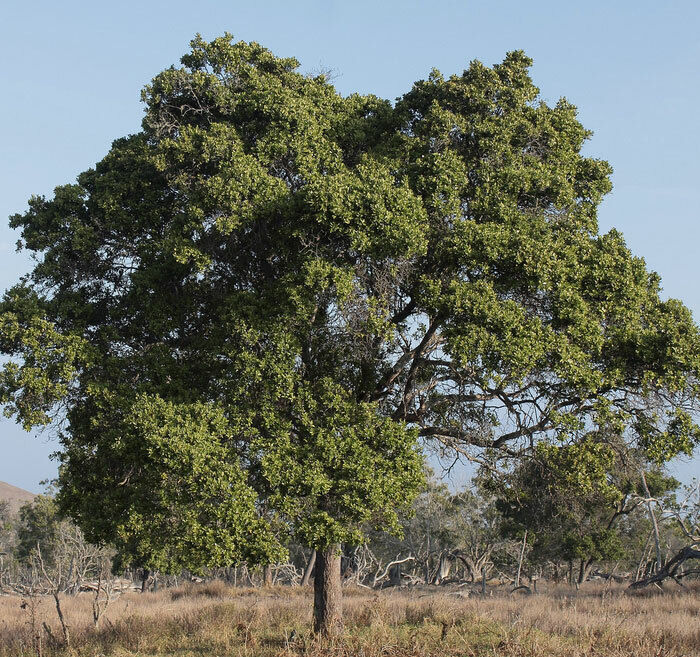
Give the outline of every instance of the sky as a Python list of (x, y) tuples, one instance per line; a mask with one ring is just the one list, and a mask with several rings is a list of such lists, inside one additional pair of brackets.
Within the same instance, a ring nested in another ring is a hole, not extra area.
[[(661, 275), (665, 297), (680, 298), (700, 321), (697, 248), (700, 228), (697, 193), (700, 176), (700, 79), (700, 2), (631, 0), (571, 2), (535, 0), (432, 1), (386, 0), (268, 2), (153, 0), (102, 2), (28, 0), (3, 3), (0, 25), (1, 86), (0, 127), (0, 291), (8, 288), (32, 267), (26, 254), (14, 251), (18, 235), (7, 227), (7, 216), (24, 210), (31, 194), (50, 196), (55, 186), (67, 183), (105, 156), (113, 139), (139, 131), (142, 112), (140, 90), (156, 73), (178, 62), (196, 32), (210, 40), (228, 31), (238, 40), (257, 41), (280, 56), (296, 56), (304, 72), (330, 71), (340, 93), (371, 93), (393, 100), (436, 67), (446, 75), (461, 73), (474, 58), (490, 65), (500, 62), (508, 50), (523, 49), (534, 61), (532, 76), (548, 104), (564, 96), (579, 108), (580, 121), (595, 134), (585, 147), (586, 154), (608, 160), (614, 168), (614, 189), (600, 207), (600, 230), (621, 229), (631, 250)], [(56, 463), (48, 458), (59, 446), (49, 435), (26, 434), (10, 420), (0, 418), (0, 480), (39, 493), (39, 481), (56, 476)], [(672, 470), (685, 482), (700, 473), (700, 459), (672, 464)]]

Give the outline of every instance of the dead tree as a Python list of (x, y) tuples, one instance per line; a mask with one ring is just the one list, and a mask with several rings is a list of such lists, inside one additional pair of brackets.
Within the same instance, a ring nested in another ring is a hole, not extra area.
[[(372, 586), (374, 588), (386, 577), (393, 571), (391, 570), (398, 568), (402, 564), (416, 560), (413, 556), (410, 555), (404, 558), (396, 557), (398, 558), (387, 564), (383, 570), (381, 569), (381, 565), (375, 574), (373, 579)], [(395, 584), (396, 580), (396, 576), (394, 576), (393, 581)]]
[(430, 583), (434, 585), (438, 585), (448, 578), (454, 559), (453, 555), (449, 551), (444, 551), (440, 554), (438, 566), (430, 580)]
[(684, 563), (690, 560), (700, 559), (700, 550), (695, 546), (686, 546), (681, 550), (659, 570), (650, 576), (634, 582), (630, 586), (631, 589), (638, 589), (653, 584), (658, 585), (668, 578), (672, 579), (682, 587), (681, 579), (687, 575), (700, 573), (700, 569), (682, 572), (680, 570)]
[[(652, 584), (659, 586), (665, 579), (671, 579), (682, 587), (682, 578), (692, 574), (700, 574), (700, 568), (687, 571), (682, 570), (685, 563), (692, 560), (700, 559), (700, 524), (697, 517), (685, 516), (681, 513), (691, 507), (691, 499), (694, 495), (700, 497), (700, 483), (696, 482), (689, 490), (687, 496), (676, 508), (669, 510), (662, 510), (665, 518), (673, 520), (687, 539), (689, 544), (676, 553), (674, 557), (669, 560), (653, 573), (632, 583), (629, 588), (638, 589)], [(660, 502), (652, 499), (660, 506)]]
[(308, 562), (305, 569), (301, 582), (301, 586), (304, 587), (309, 585), (315, 564), (317, 553), (315, 549), (314, 549)]

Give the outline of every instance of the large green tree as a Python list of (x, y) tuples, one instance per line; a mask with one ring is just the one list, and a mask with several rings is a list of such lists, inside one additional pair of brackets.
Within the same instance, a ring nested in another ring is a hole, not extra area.
[(125, 556), (158, 567), (276, 559), (283, 547), (283, 528), (318, 550), (315, 627), (328, 633), (340, 623), (338, 543), (359, 541), (363, 524), (394, 525), (396, 500), (409, 501), (420, 485), (419, 436), (476, 458), (485, 448), (513, 457), (536, 442), (584, 436), (593, 425), (618, 425), (626, 438), (660, 459), (691, 449), (699, 437), (695, 419), (700, 342), (690, 314), (678, 301), (660, 301), (658, 278), (629, 253), (619, 233), (597, 234), (596, 207), (609, 188), (610, 166), (579, 153), (588, 135), (571, 104), (561, 99), (553, 108), (539, 101), (525, 54), (515, 51), (491, 69), (475, 61), (464, 74), (446, 79), (435, 71), (394, 104), (372, 96), (340, 96), (324, 76), (303, 76), (295, 59), (280, 59), (255, 43), (233, 43), (229, 35), (208, 43), (197, 37), (179, 67), (161, 72), (144, 91), (145, 115), (140, 133), (115, 141), (106, 158), (48, 199), (32, 198), (28, 211), (10, 220), (37, 261), (32, 273), (6, 294), (2, 307), (0, 349), (16, 358), (5, 367), (0, 389), (7, 411), (29, 428), (61, 415), (60, 501), (92, 538), (110, 539)]

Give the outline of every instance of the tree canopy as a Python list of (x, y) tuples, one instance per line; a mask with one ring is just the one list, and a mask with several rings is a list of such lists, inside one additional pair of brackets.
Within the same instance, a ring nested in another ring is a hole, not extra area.
[(518, 50), (490, 69), (475, 60), (463, 74), (445, 78), (435, 70), (394, 103), (369, 95), (340, 96), (325, 76), (302, 75), (297, 61), (225, 36), (209, 43), (197, 37), (179, 66), (160, 72), (144, 90), (145, 115), (141, 132), (116, 141), (103, 160), (49, 198), (33, 197), (26, 212), (10, 219), (36, 261), (33, 271), (5, 295), (1, 308), (0, 349), (15, 358), (5, 366), (0, 384), (5, 409), (27, 428), (61, 418), (60, 500), (92, 538), (108, 538), (125, 554), (162, 568), (246, 559), (263, 563), (278, 556), (288, 531), (317, 548), (360, 539), (363, 524), (395, 525), (395, 500), (410, 501), (421, 485), (420, 437), (475, 459), (487, 452), (515, 458), (538, 442), (577, 442), (603, 426), (660, 461), (693, 449), (700, 436), (696, 420), (700, 339), (690, 313), (678, 300), (661, 301), (659, 278), (631, 255), (618, 231), (598, 234), (596, 208), (610, 187), (608, 163), (580, 154), (589, 133), (577, 120), (575, 107), (564, 99), (548, 107), (529, 77), (530, 60)]

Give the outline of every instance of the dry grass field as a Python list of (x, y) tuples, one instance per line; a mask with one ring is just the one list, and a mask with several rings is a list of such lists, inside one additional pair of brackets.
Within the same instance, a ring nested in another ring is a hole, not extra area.
[(130, 593), (114, 599), (96, 629), (92, 619), (92, 595), (84, 594), (64, 600), (62, 605), (70, 634), (70, 647), (65, 647), (52, 598), (28, 601), (9, 596), (0, 597), (0, 657), (65, 655), (99, 657), (156, 656), (269, 656), (348, 657), (527, 656), (584, 656), (687, 657), (700, 655), (700, 586), (629, 594), (623, 589), (592, 585), (577, 592), (565, 587), (530, 596), (498, 592), (483, 598), (477, 595), (466, 597), (459, 591), (408, 590), (376, 593), (361, 589), (346, 590), (344, 637), (330, 642), (316, 640), (310, 632), (311, 591), (299, 589), (231, 589), (218, 582), (144, 594)]

